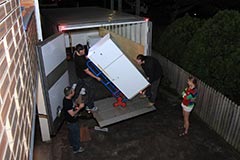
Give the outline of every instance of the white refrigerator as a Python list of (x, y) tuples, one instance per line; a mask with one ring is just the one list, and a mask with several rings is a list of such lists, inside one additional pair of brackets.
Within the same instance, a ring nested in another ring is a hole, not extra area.
[(142, 90), (146, 88), (149, 84), (147, 80), (144, 77), (138, 70), (130, 61), (118, 47), (111, 39), (109, 34), (107, 34), (96, 43), (89, 49), (88, 57), (103, 73), (128, 99), (132, 99), (135, 96)]

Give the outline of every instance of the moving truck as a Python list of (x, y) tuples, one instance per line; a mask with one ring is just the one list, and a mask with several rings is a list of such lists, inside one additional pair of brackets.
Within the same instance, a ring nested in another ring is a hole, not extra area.
[[(141, 17), (103, 8), (93, 7), (83, 7), (81, 8), (65, 8), (45, 9), (41, 10), (42, 27), (44, 39), (43, 41), (38, 43), (37, 50), (40, 72), (40, 80), (38, 92), (38, 111), (41, 131), (43, 136), (44, 132), (52, 135), (56, 134), (59, 123), (58, 114), (62, 107), (63, 89), (64, 87), (69, 85), (69, 74), (66, 57), (66, 51), (72, 53), (75, 45), (79, 43), (84, 44), (88, 44), (89, 47), (93, 46), (103, 37), (108, 34), (111, 39), (119, 48), (133, 65), (134, 63), (134, 59), (138, 54), (151, 55), (152, 24), (148, 18)], [(106, 113), (100, 112), (94, 114), (101, 127), (121, 121), (156, 109), (155, 107), (149, 108), (142, 106), (146, 103), (133, 97), (134, 100), (129, 102), (129, 106), (141, 103), (142, 107), (143, 108), (133, 107), (133, 110), (119, 110), (117, 115), (114, 107), (110, 106), (113, 110)], [(112, 103), (112, 99), (106, 99), (103, 101), (97, 102), (99, 107), (104, 104), (105, 107), (107, 102)], [(103, 115), (107, 113), (107, 117)], [(140, 101), (135, 103), (134, 101)]]

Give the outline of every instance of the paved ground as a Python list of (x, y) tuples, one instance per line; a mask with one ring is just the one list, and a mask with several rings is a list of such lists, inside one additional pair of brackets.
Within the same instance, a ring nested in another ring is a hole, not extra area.
[[(51, 143), (47, 144), (40, 141), (39, 131), (36, 131), (36, 142), (34, 154), (34, 159), (55, 160), (161, 160), (204, 160), (208, 159), (227, 160), (240, 160), (240, 155), (233, 150), (224, 140), (217, 135), (194, 115), (190, 116), (191, 122), (190, 134), (185, 137), (178, 137), (179, 132), (178, 128), (182, 123), (181, 109), (179, 106), (178, 98), (165, 90), (160, 89), (159, 97), (156, 105), (157, 111), (156, 111), (137, 117), (109, 126), (108, 125), (109, 132), (94, 131), (93, 127), (98, 124), (92, 119), (80, 119), (79, 124), (89, 127), (90, 133), (92, 140), (81, 144), (87, 150), (83, 153), (80, 153), (76, 155), (72, 154), (72, 151), (68, 144), (66, 124), (63, 125), (56, 137), (53, 137)], [(101, 98), (107, 95), (101, 95), (97, 98)]]

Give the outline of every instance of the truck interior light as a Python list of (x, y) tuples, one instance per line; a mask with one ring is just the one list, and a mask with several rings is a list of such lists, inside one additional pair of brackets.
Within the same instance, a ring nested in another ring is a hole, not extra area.
[(147, 22), (149, 21), (149, 18), (145, 17), (144, 16), (144, 21)]
[(65, 30), (65, 26), (60, 26), (58, 27), (60, 32), (63, 32), (61, 31)]

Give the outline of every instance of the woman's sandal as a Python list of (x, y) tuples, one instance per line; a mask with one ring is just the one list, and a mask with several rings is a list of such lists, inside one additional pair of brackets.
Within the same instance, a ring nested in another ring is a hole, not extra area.
[(182, 137), (188, 135), (187, 133), (183, 132), (184, 133), (180, 133), (179, 136), (180, 137)]

